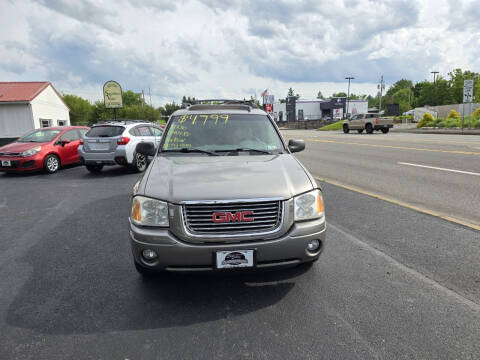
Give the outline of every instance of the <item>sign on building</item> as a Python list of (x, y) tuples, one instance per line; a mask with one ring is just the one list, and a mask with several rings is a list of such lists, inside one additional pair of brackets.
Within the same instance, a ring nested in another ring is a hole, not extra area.
[(111, 109), (123, 108), (123, 104), (122, 91), (121, 86), (115, 81), (108, 81), (104, 84), (103, 88), (104, 100), (105, 108), (113, 108)]
[(265, 105), (265, 111), (269, 113), (272, 113), (273, 111), (273, 105), (268, 103), (266, 104)]
[(264, 98), (264, 103), (267, 104), (273, 104), (274, 102), (274, 95), (265, 95)]
[(473, 100), (473, 90), (474, 80), (464, 80), (463, 99), (463, 103), (471, 103)]

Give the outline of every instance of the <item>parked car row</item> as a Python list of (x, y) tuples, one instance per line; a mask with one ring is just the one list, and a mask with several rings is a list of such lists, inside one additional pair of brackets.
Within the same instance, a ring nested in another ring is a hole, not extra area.
[(146, 169), (148, 162), (148, 158), (140, 154), (136, 154), (136, 144), (147, 141), (159, 145), (163, 132), (162, 128), (149, 122), (141, 121), (115, 121), (97, 124), (91, 127), (82, 126), (56, 127), (48, 127), (35, 130), (18, 139), (14, 142), (0, 147), (0, 171), (7, 172), (26, 172), (42, 170), (49, 174), (55, 173), (63, 166), (78, 163), (84, 164), (89, 172), (100, 172), (105, 165), (120, 165), (132, 168), (140, 173)]

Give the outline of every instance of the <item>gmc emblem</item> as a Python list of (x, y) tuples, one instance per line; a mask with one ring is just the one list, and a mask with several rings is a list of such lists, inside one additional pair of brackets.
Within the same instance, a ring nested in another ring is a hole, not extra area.
[(213, 213), (213, 222), (217, 223), (232, 222), (249, 222), (254, 221), (254, 217), (247, 217), (254, 215), (253, 211), (239, 211), (234, 214), (231, 212), (219, 212)]

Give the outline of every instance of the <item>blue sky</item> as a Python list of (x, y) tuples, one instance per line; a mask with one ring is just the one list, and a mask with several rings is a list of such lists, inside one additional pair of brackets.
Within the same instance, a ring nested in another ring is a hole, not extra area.
[(431, 78), (430, 71), (437, 70), (444, 76), (457, 67), (480, 72), (480, 29), (477, 25), (480, 14), (480, 7), (473, 1), (336, 0), (276, 0), (156, 0), (78, 1), (56, 0), (2, 0), (0, 4), (0, 20), (4, 30), (0, 35), (0, 81), (50, 80), (61, 92), (74, 93), (92, 100), (100, 99), (103, 82), (116, 79), (124, 89), (151, 91), (153, 104), (160, 105), (168, 101), (181, 99), (182, 95), (201, 97), (248, 97), (267, 88), (277, 97), (283, 97), (291, 86), (304, 98), (313, 98), (320, 89), (325, 96), (346, 89), (345, 76), (354, 76), (351, 92), (375, 94), (378, 80), (382, 74), (388, 85), (402, 77), (418, 81)]

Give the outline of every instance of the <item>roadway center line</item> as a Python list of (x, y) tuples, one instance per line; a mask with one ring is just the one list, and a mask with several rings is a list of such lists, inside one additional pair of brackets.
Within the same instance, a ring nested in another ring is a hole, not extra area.
[(418, 164), (402, 162), (397, 162), (398, 164), (403, 165), (416, 167), (432, 169), (437, 170), (452, 172), (457, 173), (465, 174), (469, 175), (480, 176), (480, 173), (478, 173), (466, 171), (451, 169), (436, 167)]
[(445, 150), (425, 148), (420, 148), (404, 146), (398, 146), (388, 145), (374, 144), (354, 142), (341, 141), (329, 140), (322, 140), (318, 139), (308, 138), (307, 141), (319, 142), (326, 143), (332, 143), (352, 145), (363, 146), (375, 147), (386, 148), (406, 150), (423, 151), (431, 152), (450, 153), (454, 154), (475, 155), (480, 155), (480, 152), (461, 151), (449, 150)]

